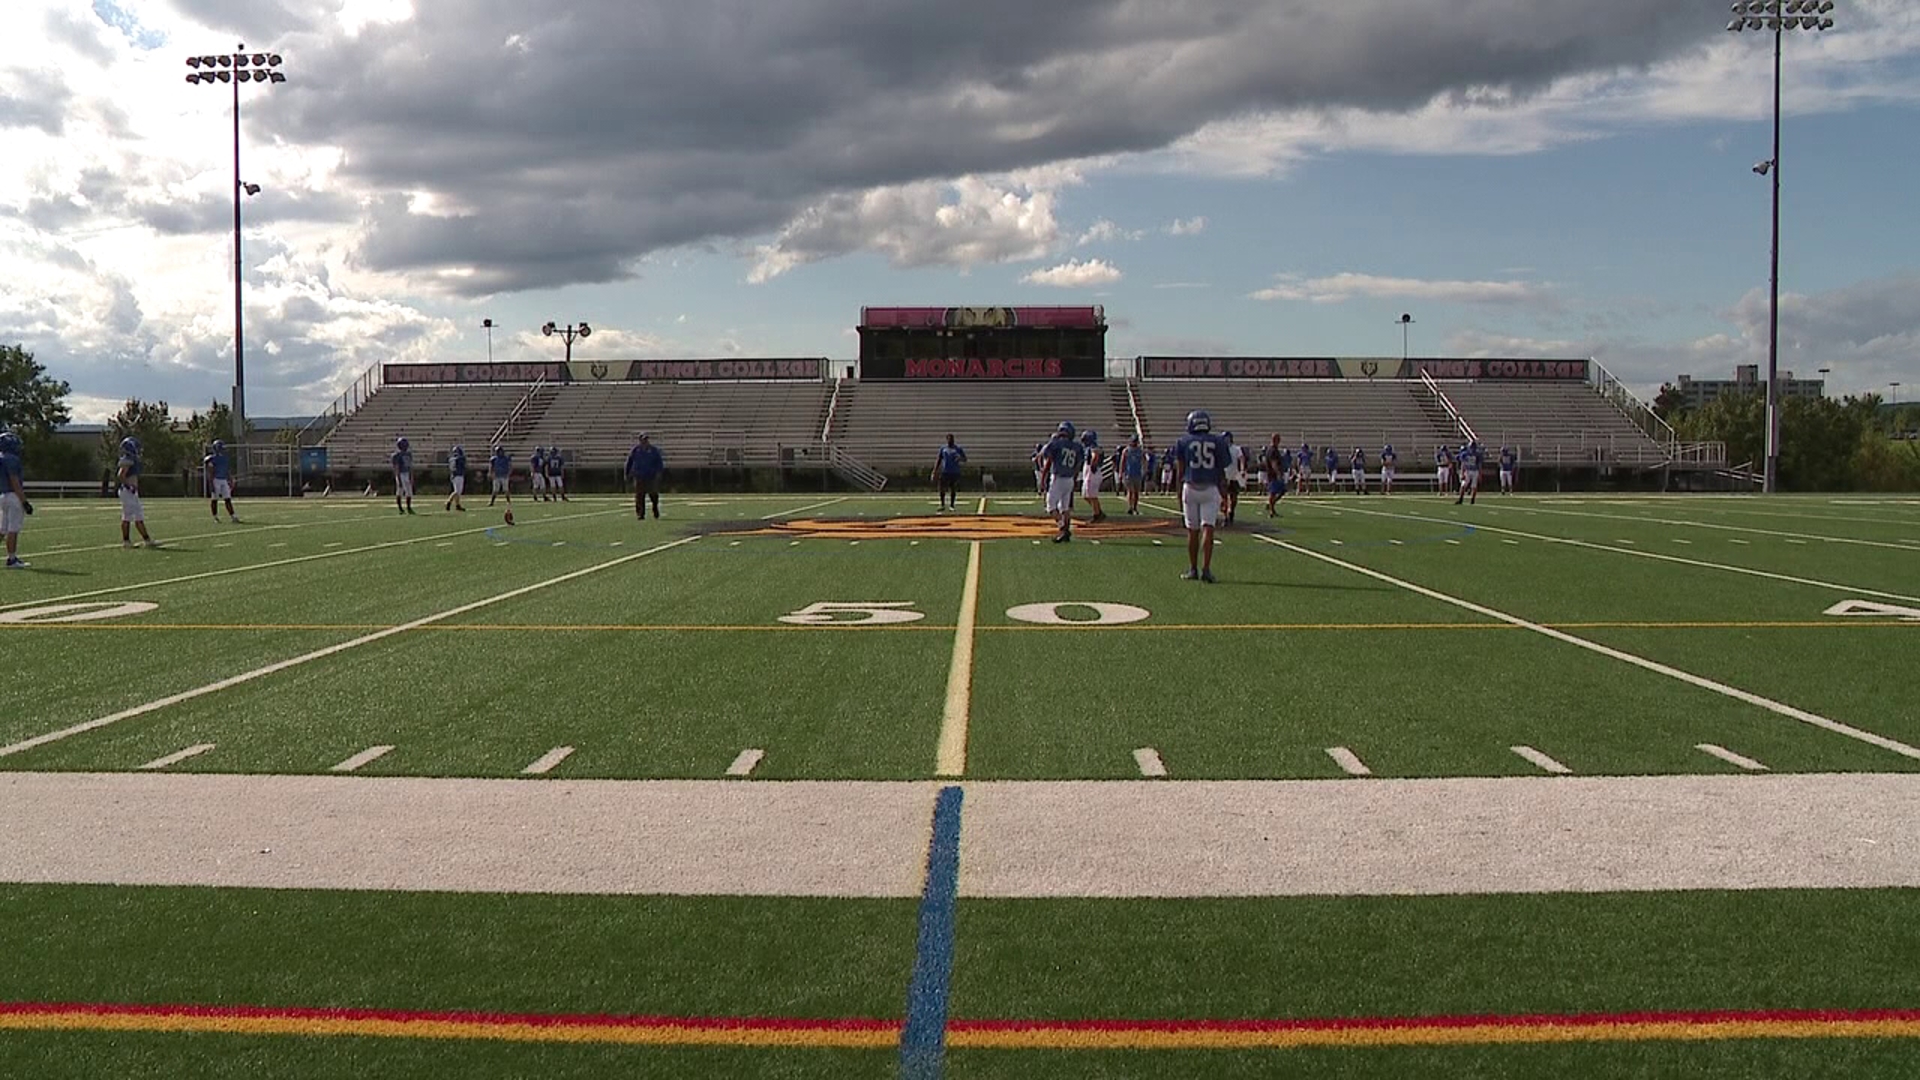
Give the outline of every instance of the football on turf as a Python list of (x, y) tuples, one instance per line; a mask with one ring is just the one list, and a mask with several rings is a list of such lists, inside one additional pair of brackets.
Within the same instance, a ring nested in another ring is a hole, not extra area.
[(510, 526), (514, 524), (514, 517), (511, 509), (505, 510), (504, 519), (505, 523)]

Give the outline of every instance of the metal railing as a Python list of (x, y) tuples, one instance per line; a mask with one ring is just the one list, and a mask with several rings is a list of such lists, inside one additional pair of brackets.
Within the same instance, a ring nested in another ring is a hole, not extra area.
[(1143, 419), (1138, 392), (1138, 379), (1127, 377), (1125, 384), (1134, 432), (1144, 445), (1148, 440)]
[(513, 425), (534, 400), (535, 396), (548, 382), (543, 374), (532, 384), (527, 392), (517, 403), (493, 435), (489, 445), (499, 445), (506, 442)]
[(1597, 360), (1589, 359), (1590, 385), (1631, 423), (1650, 439), (1670, 450), (1678, 440), (1673, 428), (1634, 394)]
[(1478, 442), (1478, 437), (1463, 415), (1435, 381), (1425, 370), (1421, 370), (1419, 376), (1422, 383), (1442, 407), (1447, 415), (1455, 424), (1460, 432), (1469, 442)]
[[(314, 445), (325, 441), (344, 419), (360, 408), (382, 385), (382, 364), (376, 363), (354, 379), (351, 385), (324, 411), (301, 428), (296, 438), (299, 445)], [(322, 425), (325, 429), (314, 435), (311, 429)]]
[(829, 463), (835, 474), (850, 483), (877, 492), (886, 488), (887, 476), (837, 445), (829, 444)]
[(844, 379), (836, 378), (827, 408), (826, 415), (819, 437), (822, 444), (830, 441), (833, 426), (838, 410)]

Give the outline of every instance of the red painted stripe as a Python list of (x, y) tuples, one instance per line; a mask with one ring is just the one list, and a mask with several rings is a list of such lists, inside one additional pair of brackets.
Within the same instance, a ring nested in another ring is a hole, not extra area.
[(1749, 1022), (1828, 1022), (1920, 1021), (1920, 1010), (1906, 1009), (1830, 1010), (1740, 1010), (1557, 1014), (1503, 1014), (1437, 1016), (1211, 1020), (953, 1020), (948, 1027), (955, 1031), (1054, 1031), (1178, 1033), (1201, 1032), (1249, 1033), (1283, 1031), (1438, 1029), (1473, 1027), (1595, 1027), (1643, 1024), (1679, 1023), (1703, 1025)]
[(224, 1005), (0, 1002), (0, 1014), (168, 1015), (210, 1018), (375, 1021), (499, 1025), (665, 1028), (709, 1030), (816, 1031), (897, 1031), (901, 1021), (859, 1018), (736, 1017), (590, 1014), (527, 1014), (469, 1011), (438, 1011)]

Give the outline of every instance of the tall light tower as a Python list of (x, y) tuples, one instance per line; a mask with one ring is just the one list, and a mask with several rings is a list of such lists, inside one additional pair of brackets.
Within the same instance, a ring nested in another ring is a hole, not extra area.
[(565, 357), (567, 362), (571, 362), (571, 349), (573, 341), (590, 337), (592, 330), (584, 321), (576, 325), (560, 326), (550, 320), (541, 327), (544, 336), (561, 335), (565, 343)]
[(279, 54), (247, 53), (242, 42), (235, 53), (186, 57), (186, 64), (193, 69), (185, 78), (191, 84), (230, 84), (232, 88), (233, 146), (233, 222), (235, 370), (232, 407), (235, 443), (245, 438), (244, 353), (241, 202), (242, 194), (258, 194), (259, 185), (243, 183), (240, 174), (240, 84), (250, 82), (277, 84), (286, 82), (286, 76), (278, 70), (283, 58)]
[(495, 322), (490, 318), (484, 318), (482, 323), (483, 327), (486, 331), (488, 347), (488, 361), (490, 365), (493, 361), (493, 330), (495, 326)]
[(1770, 493), (1777, 491), (1779, 448), (1778, 309), (1780, 190), (1781, 72), (1784, 33), (1793, 30), (1824, 30), (1833, 28), (1834, 0), (1736, 0), (1730, 5), (1733, 16), (1726, 29), (1735, 32), (1770, 30), (1773, 34), (1773, 125), (1771, 158), (1754, 166), (1755, 173), (1772, 178), (1771, 266), (1767, 379), (1765, 407), (1766, 427), (1763, 491)]
[(1403, 364), (1409, 357), (1409, 328), (1415, 321), (1410, 313), (1403, 313), (1397, 321), (1402, 326), (1403, 332)]

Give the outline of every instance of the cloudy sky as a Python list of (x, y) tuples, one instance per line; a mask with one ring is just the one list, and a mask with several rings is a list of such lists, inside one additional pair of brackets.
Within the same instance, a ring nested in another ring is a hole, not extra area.
[[(379, 361), (485, 359), (491, 318), (496, 359), (558, 358), (543, 321), (593, 323), (575, 358), (852, 355), (860, 305), (1105, 304), (1112, 354), (1398, 355), (1405, 311), (1416, 355), (1594, 355), (1632, 385), (1651, 386), (1682, 371), (1709, 378), (1766, 355), (1769, 184), (1749, 169), (1769, 154), (1770, 52), (1765, 35), (1729, 34), (1721, 0), (969, 0), (965, 4), (879, 0), (3, 0), (0, 10), (0, 341), (23, 343), (74, 388), (77, 419), (98, 419), (128, 395), (167, 399), (182, 411), (227, 396), (232, 379), (230, 88), (186, 84), (186, 56), (235, 47), (282, 53), (287, 83), (243, 88), (242, 173), (263, 190), (245, 203), (248, 406), (254, 416), (312, 412)], [(1838, 390), (1920, 393), (1920, 275), (1914, 190), (1920, 162), (1920, 7), (1909, 0), (1839, 0), (1835, 30), (1787, 40), (1781, 363), (1804, 374), (1828, 365)]]

